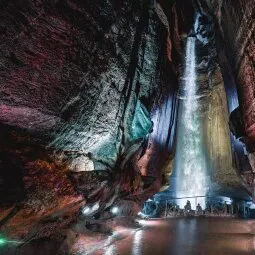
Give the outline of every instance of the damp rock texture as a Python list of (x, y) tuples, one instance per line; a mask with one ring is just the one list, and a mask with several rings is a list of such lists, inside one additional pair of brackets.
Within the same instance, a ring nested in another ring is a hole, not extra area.
[[(172, 148), (174, 121), (172, 115), (174, 111), (174, 95), (177, 84), (178, 40), (173, 39), (179, 34), (172, 24), (177, 24), (177, 16), (175, 8), (168, 10), (172, 16), (166, 15), (161, 5), (150, 1), (114, 1), (70, 0), (56, 1), (26, 0), (1, 2), (0, 24), (0, 140), (0, 182), (2, 219), (0, 223), (8, 233), (10, 226), (18, 225), (26, 218), (26, 227), (21, 226), (18, 236), (33, 230), (34, 224), (48, 217), (61, 220), (75, 211), (78, 212), (85, 203), (94, 204), (100, 201), (99, 210), (109, 208), (116, 199), (139, 193), (152, 184), (156, 177), (161, 177), (160, 165), (152, 160), (153, 168), (152, 175), (146, 170), (143, 175), (136, 162), (145, 154), (150, 134), (154, 132), (160, 137), (160, 130), (164, 130), (164, 142), (158, 147), (156, 156), (160, 156), (161, 146)], [(164, 129), (164, 120), (159, 120), (158, 108), (167, 121), (172, 120)], [(167, 135), (171, 131), (171, 140)], [(16, 177), (11, 178), (9, 172)], [(153, 143), (159, 144), (154, 138)]]
[(250, 0), (246, 1), (238, 0), (230, 3), (229, 1), (223, 0), (219, 1), (209, 0), (204, 1), (200, 1), (200, 5), (206, 10), (207, 9), (217, 22), (218, 30), (218, 41), (223, 42), (223, 47), (233, 74), (236, 81), (239, 99), (246, 136), (253, 141), (254, 137), (255, 110), (254, 103), (255, 73), (254, 69), (255, 57), (254, 53), (255, 51), (255, 43), (254, 39), (255, 27), (254, 23), (255, 15), (255, 6), (254, 1)]

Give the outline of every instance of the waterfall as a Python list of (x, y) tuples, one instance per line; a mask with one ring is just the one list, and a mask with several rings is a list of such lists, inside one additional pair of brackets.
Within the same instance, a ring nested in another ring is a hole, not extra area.
[[(199, 32), (200, 24), (199, 18), (202, 14), (197, 14), (193, 30), (197, 37), (187, 37), (183, 73), (178, 94), (178, 108), (175, 139), (176, 143), (175, 155), (170, 180), (170, 188), (154, 195), (154, 199), (161, 204), (163, 200), (166, 206), (168, 202), (177, 204), (180, 208), (184, 208), (185, 204), (189, 199), (193, 211), (199, 203), (203, 209), (216, 203), (229, 203), (233, 200), (237, 201), (250, 200), (249, 196), (242, 183), (233, 165), (232, 157), (231, 145), (228, 122), (228, 114), (224, 84), (220, 72), (217, 68), (215, 55), (211, 53), (215, 50), (213, 42), (209, 43), (208, 38)], [(214, 70), (213, 81), (213, 88), (207, 85), (210, 83), (209, 72)]]
[[(183, 79), (179, 102), (177, 129), (177, 139), (176, 152), (174, 164), (175, 180), (175, 197), (186, 197), (205, 196), (208, 184), (206, 178), (207, 174), (206, 165), (206, 158), (203, 146), (202, 128), (200, 112), (199, 98), (197, 94), (196, 67), (196, 53), (195, 46), (196, 38), (192, 37), (188, 37), (187, 39), (185, 59), (185, 67), (182, 81)], [(205, 205), (205, 198), (198, 198), (196, 201), (200, 203), (203, 208)], [(188, 199), (180, 200), (179, 205), (182, 206)], [(192, 205), (195, 206), (195, 199), (189, 199)]]

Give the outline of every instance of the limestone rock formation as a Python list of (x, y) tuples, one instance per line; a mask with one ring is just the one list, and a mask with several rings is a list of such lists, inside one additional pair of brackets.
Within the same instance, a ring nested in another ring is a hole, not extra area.
[[(138, 196), (155, 181), (155, 175), (159, 185), (161, 178), (160, 167), (173, 144), (174, 118), (175, 106), (174, 99), (175, 87), (177, 83), (175, 65), (173, 61), (178, 62), (171, 54), (175, 46), (169, 46), (177, 34), (172, 34), (164, 9), (150, 1), (89, 1), (15, 1), (1, 4), (1, 24), (0, 73), (1, 91), (0, 95), (1, 163), (0, 170), (1, 212), (10, 212), (10, 206), (18, 204), (15, 208), (15, 218), (8, 223), (11, 214), (5, 213), (2, 222), (8, 232), (10, 225), (18, 225), (26, 214), (26, 227), (20, 228), (19, 235), (33, 229), (35, 222), (32, 216), (36, 213), (36, 220), (43, 220), (51, 215), (66, 215), (81, 207), (85, 203), (100, 203), (100, 210), (110, 207), (116, 198), (137, 197), (137, 206), (148, 196), (152, 195), (158, 189), (154, 187), (148, 195)], [(157, 135), (153, 142), (158, 162), (151, 161), (152, 173), (145, 173), (143, 177), (136, 163), (145, 153), (149, 133)], [(164, 129), (164, 141), (157, 140), (160, 136)], [(17, 177), (9, 178), (9, 166), (13, 174)], [(165, 121), (170, 123), (168, 127), (164, 126)], [(160, 119), (163, 114), (166, 119)], [(6, 155), (11, 158), (6, 161)], [(162, 150), (166, 152), (160, 156)]]
[(252, 154), (254, 150), (254, 99), (255, 76), (254, 65), (255, 61), (254, 56), (255, 48), (254, 37), (254, 18), (255, 10), (254, 1), (246, 1), (238, 0), (230, 3), (224, 0), (219, 1), (209, 0), (198, 1), (200, 8), (215, 19), (216, 23), (216, 37), (217, 49), (220, 60), (219, 59), (223, 75), (228, 102), (228, 107), (232, 117), (230, 121), (235, 138), (232, 136), (232, 143), (234, 152), (233, 157), (237, 166), (239, 171), (243, 174), (244, 179), (253, 193), (253, 176), (252, 172), (253, 165)]
[(201, 6), (206, 6), (218, 22), (219, 29), (224, 43), (227, 56), (234, 72), (238, 87), (239, 95), (245, 127), (246, 134), (250, 139), (254, 140), (254, 129), (253, 127), (255, 122), (254, 111), (254, 95), (255, 79), (254, 66), (255, 58), (254, 54), (255, 50), (254, 33), (254, 16), (255, 10), (254, 1), (251, 0), (245, 1), (238, 0), (230, 5), (228, 1), (220, 0), (222, 1), (207, 0), (205, 1), (200, 1)]
[[(221, 117), (214, 124), (210, 119), (206, 123), (212, 132), (217, 129), (225, 137), (220, 143), (229, 135), (226, 125), (228, 121), (227, 111), (232, 112), (240, 105), (240, 121), (233, 122), (241, 124), (242, 138), (250, 152), (254, 151), (254, 75), (254, 1), (199, 0), (195, 1), (177, 0), (134, 0), (126, 1), (110, 0), (106, 1), (92, 0), (56, 0), (52, 1), (32, 0), (0, 1), (0, 84), (0, 227), (11, 234), (24, 237), (28, 231), (34, 232), (34, 228), (38, 229), (38, 236), (48, 236), (60, 226), (64, 227), (75, 219), (85, 204), (99, 204), (98, 215), (109, 208), (117, 200), (118, 204), (131, 204), (136, 212), (140, 205), (162, 187), (168, 187), (175, 149), (175, 134), (178, 90), (185, 39), (191, 31), (196, 10), (200, 10), (203, 15), (200, 25), (193, 33), (199, 33), (201, 60), (199, 64), (200, 71), (201, 93), (206, 93), (213, 108), (220, 104), (216, 111)], [(239, 138), (231, 137), (233, 162), (230, 161), (231, 148), (229, 140), (221, 149), (229, 155), (225, 162), (229, 167), (233, 163), (239, 170), (255, 168), (250, 154), (250, 166)], [(44, 226), (49, 219), (55, 222), (47, 232)], [(209, 48), (207, 38), (214, 37), (216, 44)], [(216, 27), (209, 26), (207, 20), (212, 20)], [(18, 226), (18, 231), (11, 232), (12, 226)], [(26, 226), (19, 226), (25, 217)], [(214, 114), (214, 110), (209, 108), (210, 113)], [(221, 74), (224, 80), (224, 92)], [(228, 106), (225, 101), (225, 90)], [(218, 148), (212, 148), (214, 153)]]

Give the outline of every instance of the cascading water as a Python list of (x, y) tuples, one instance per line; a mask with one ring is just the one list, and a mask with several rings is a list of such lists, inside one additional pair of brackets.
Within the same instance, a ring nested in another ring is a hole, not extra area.
[(174, 192), (176, 197), (185, 199), (176, 200), (178, 204), (183, 207), (183, 204), (186, 203), (186, 197), (198, 197), (200, 198), (189, 199), (194, 208), (195, 204), (195, 199), (203, 208), (205, 205), (205, 197), (208, 184), (206, 179), (207, 173), (206, 158), (203, 147), (203, 143), (201, 122), (199, 106), (199, 98), (197, 94), (196, 69), (196, 53), (195, 48), (196, 42), (196, 38), (192, 37), (188, 37), (186, 47), (185, 66), (183, 78), (183, 82), (180, 94), (177, 129), (177, 141), (176, 154), (174, 164), (175, 184), (175, 188)]
[[(229, 132), (228, 117), (224, 84), (219, 70), (217, 64), (216, 51), (213, 37), (207, 37), (212, 34), (213, 25), (209, 22), (205, 23), (207, 18), (198, 13), (196, 16), (195, 23), (193, 28), (195, 37), (187, 37), (184, 64), (184, 69), (178, 95), (178, 109), (176, 131), (176, 148), (174, 162), (172, 172), (170, 178), (170, 188), (154, 195), (152, 202), (147, 201), (146, 214), (151, 210), (151, 215), (157, 215), (157, 208), (153, 211), (149, 205), (155, 203), (165, 206), (165, 214), (167, 214), (167, 205), (176, 204), (183, 209), (188, 199), (191, 204), (193, 211), (199, 203), (203, 209), (207, 208), (210, 211), (215, 205), (218, 209), (220, 204), (230, 203), (235, 202), (243, 205), (243, 201), (250, 201), (248, 193), (243, 186), (233, 164), (232, 157), (231, 144)], [(185, 207), (189, 211), (190, 206)]]

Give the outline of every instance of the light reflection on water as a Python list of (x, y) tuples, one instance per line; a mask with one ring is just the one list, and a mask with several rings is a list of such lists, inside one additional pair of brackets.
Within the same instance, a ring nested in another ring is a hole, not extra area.
[(133, 237), (132, 250), (132, 255), (138, 255), (142, 254), (142, 247), (143, 241), (142, 243), (143, 235), (143, 229), (139, 230), (138, 230), (134, 233)]
[(146, 223), (144, 228), (130, 233), (129, 237), (117, 241), (108, 247), (103, 254), (118, 255), (155, 255), (159, 254), (182, 255), (255, 255), (255, 233), (253, 230), (255, 226), (255, 222), (233, 219), (217, 219), (209, 218), (205, 219), (189, 218), (179, 218), (181, 219), (161, 220), (148, 220)]
[(104, 254), (107, 255), (116, 255), (117, 253), (117, 248), (115, 244), (111, 244), (110, 246), (104, 248), (105, 252)]
[(113, 234), (112, 236), (108, 237), (108, 241), (107, 239), (105, 246), (106, 245), (104, 249), (105, 253), (103, 254), (108, 255), (113, 255), (117, 254), (117, 248), (115, 243), (114, 242), (115, 238)]

